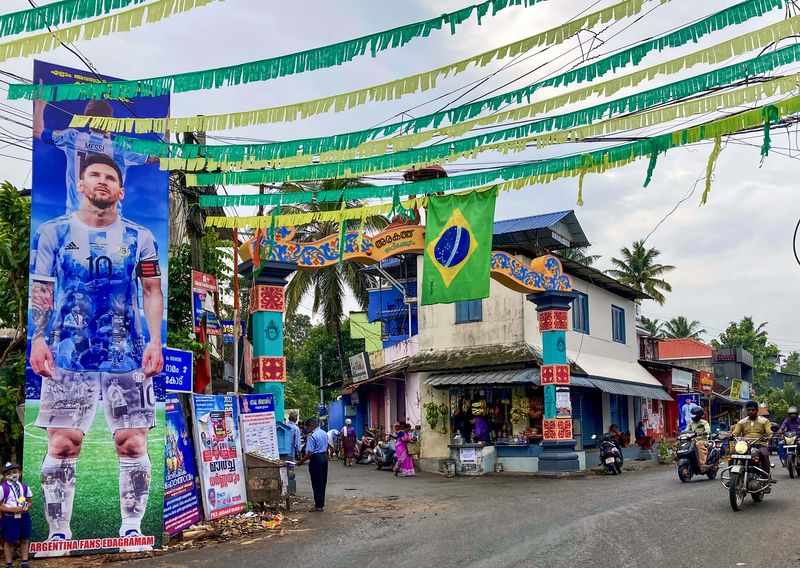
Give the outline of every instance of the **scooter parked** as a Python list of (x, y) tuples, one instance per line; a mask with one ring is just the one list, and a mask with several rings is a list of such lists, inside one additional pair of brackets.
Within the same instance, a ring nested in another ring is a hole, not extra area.
[(357, 443), (357, 452), (356, 463), (369, 465), (374, 462), (375, 453), (375, 448), (377, 444), (377, 440), (376, 436), (372, 430), (366, 430), (361, 439)]
[(678, 441), (677, 455), (678, 459), (677, 471), (680, 480), (685, 483), (689, 482), (694, 475), (705, 475), (711, 480), (715, 479), (719, 468), (721, 458), (724, 452), (721, 441), (730, 437), (730, 432), (719, 432), (708, 442), (708, 451), (705, 465), (701, 464), (696, 443), (697, 434), (693, 432), (684, 432), (679, 436)]
[(389, 436), (388, 440), (377, 445), (374, 451), (374, 461), (378, 470), (388, 466), (393, 469), (397, 461), (395, 450), (395, 441), (393, 436)]
[[(615, 475), (621, 474), (624, 460), (620, 447), (616, 442), (614, 435), (610, 433), (605, 433), (600, 438), (600, 450), (601, 464), (606, 472)], [(592, 439), (596, 439), (596, 435), (592, 435)]]

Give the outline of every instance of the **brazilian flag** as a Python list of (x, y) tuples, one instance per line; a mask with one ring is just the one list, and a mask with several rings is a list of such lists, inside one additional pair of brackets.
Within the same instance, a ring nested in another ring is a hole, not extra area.
[(485, 191), (459, 195), (431, 196), (428, 201), (426, 227), (426, 237), (424, 255), (421, 305), (427, 305), (485, 298), (489, 296), (489, 285), (495, 203), (498, 189), (493, 188)]

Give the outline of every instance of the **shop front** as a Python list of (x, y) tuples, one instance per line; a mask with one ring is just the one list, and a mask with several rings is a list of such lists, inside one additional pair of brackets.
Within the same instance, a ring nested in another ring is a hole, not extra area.
[[(432, 374), (422, 383), (435, 388), (446, 400), (446, 413), (439, 412), (437, 416), (442, 423), (431, 429), (442, 433), (447, 430), (449, 438), (447, 446), (457, 473), (465, 475), (488, 473), (495, 470), (495, 463), (498, 470), (528, 472), (536, 471), (536, 457), (541, 453), (542, 423), (544, 408), (543, 390), (539, 383), (539, 369), (523, 368), (494, 371)], [(423, 418), (431, 427), (434, 401), (423, 409)]]

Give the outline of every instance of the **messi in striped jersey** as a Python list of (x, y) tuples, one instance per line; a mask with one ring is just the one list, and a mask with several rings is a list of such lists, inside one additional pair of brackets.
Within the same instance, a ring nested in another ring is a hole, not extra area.
[[(151, 475), (151, 462), (147, 452), (148, 432), (155, 424), (155, 396), (152, 379), (163, 367), (161, 332), (164, 306), (156, 241), (149, 230), (120, 216), (117, 203), (125, 196), (120, 167), (106, 154), (91, 154), (82, 162), (77, 185), (82, 197), (78, 211), (44, 222), (32, 238), (30, 322), (31, 335), (30, 364), (34, 372), (42, 376), (40, 404), (35, 426), (47, 429), (48, 447), (41, 471), (50, 542), (72, 540), (71, 523), (77, 464), (85, 434), (91, 426), (102, 393), (104, 412), (119, 459), (120, 536), (141, 537), (141, 523), (147, 505)], [(48, 479), (63, 481), (64, 492), (55, 504), (44, 489)], [(67, 552), (54, 548), (36, 556), (62, 555)]]

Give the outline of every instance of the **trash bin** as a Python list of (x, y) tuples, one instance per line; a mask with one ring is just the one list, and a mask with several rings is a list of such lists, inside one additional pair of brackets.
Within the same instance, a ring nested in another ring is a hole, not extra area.
[(287, 511), (290, 510), (290, 504), (288, 487), (289, 481), (287, 464), (281, 460), (276, 460), (264, 455), (256, 453), (245, 453), (246, 484), (248, 500), (252, 503), (262, 503), (275, 508), (285, 507)]

